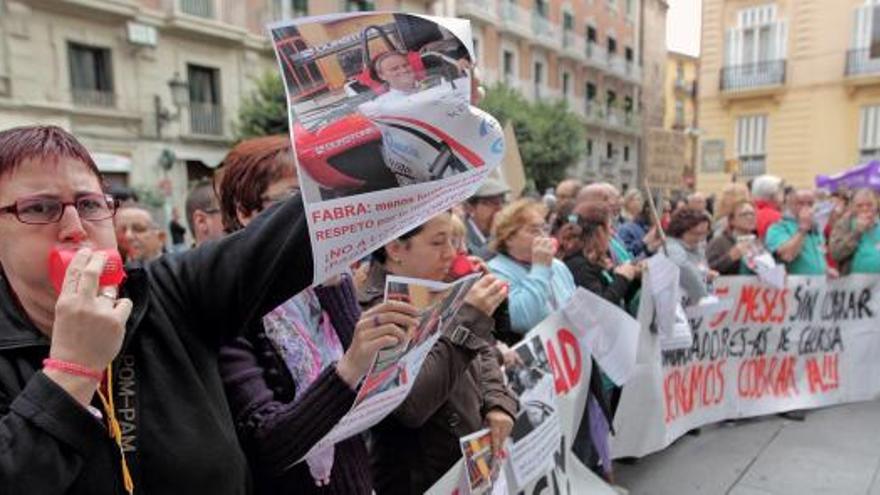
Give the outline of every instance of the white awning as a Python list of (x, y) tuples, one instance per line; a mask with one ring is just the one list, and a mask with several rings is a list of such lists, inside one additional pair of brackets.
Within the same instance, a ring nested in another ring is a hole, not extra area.
[(212, 169), (217, 168), (225, 157), (227, 153), (226, 151), (208, 150), (198, 150), (186, 147), (173, 147), (172, 150), (175, 154), (176, 159), (180, 161), (200, 161), (206, 166)]
[(132, 161), (130, 157), (107, 153), (92, 153), (91, 156), (95, 162), (99, 171), (103, 173), (130, 173), (131, 169)]

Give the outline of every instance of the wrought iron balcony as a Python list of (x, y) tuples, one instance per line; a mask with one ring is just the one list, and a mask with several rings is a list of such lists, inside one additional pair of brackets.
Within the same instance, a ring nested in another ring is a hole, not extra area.
[(111, 91), (105, 91), (89, 89), (72, 88), (72, 99), (74, 104), (78, 106), (111, 108), (116, 106), (115, 94)]
[(214, 135), (221, 136), (224, 134), (223, 121), (223, 108), (219, 105), (208, 103), (191, 103), (189, 108), (190, 112), (190, 117), (191, 133), (198, 135)]
[(853, 76), (869, 74), (880, 74), (880, 57), (872, 57), (870, 48), (864, 48), (862, 49), (852, 49), (848, 51), (845, 73), (846, 76)]
[(769, 86), (781, 85), (785, 83), (786, 71), (786, 60), (773, 60), (749, 64), (735, 66), (731, 66), (722, 68), (721, 73), (720, 89), (723, 91), (740, 91)]

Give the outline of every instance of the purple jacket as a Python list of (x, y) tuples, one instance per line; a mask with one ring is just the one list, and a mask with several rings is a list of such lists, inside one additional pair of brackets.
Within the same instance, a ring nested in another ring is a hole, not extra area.
[[(219, 367), (239, 438), (249, 461), (257, 494), (369, 494), (373, 488), (366, 445), (362, 437), (357, 436), (337, 444), (329, 486), (319, 488), (315, 485), (306, 463), (292, 464), (304, 456), (352, 407), (356, 394), (336, 373), (335, 366), (330, 366), (305, 390), (299, 390), (284, 362), (267, 337), (260, 318), (245, 335), (221, 349)], [(315, 289), (323, 309), (330, 315), (331, 321), (344, 348), (349, 347), (360, 311), (351, 280), (347, 278), (337, 286)]]

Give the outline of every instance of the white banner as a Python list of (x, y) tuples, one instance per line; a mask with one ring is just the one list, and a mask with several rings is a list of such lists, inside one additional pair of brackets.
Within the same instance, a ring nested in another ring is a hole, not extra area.
[(729, 309), (693, 317), (694, 343), (689, 349), (662, 351), (656, 335), (648, 331), (650, 298), (644, 290), (640, 318), (643, 322), (635, 374), (624, 388), (615, 423), (617, 434), (611, 445), (614, 457), (642, 456), (663, 449), (687, 431), (712, 422), (879, 398), (880, 394), (880, 304), (877, 292), (880, 276), (855, 275), (828, 282), (824, 277), (788, 277), (783, 290), (762, 283), (755, 277), (723, 277), (716, 282), (718, 298), (730, 302)]
[(341, 271), (386, 243), (470, 196), (485, 178), (500, 163), (504, 153), (503, 129), (493, 117), (470, 105), (472, 53), (470, 27), (468, 21), (393, 13), (367, 12), (294, 19), (269, 26), (287, 93), (291, 135), (309, 228), (314, 261), (315, 283)]

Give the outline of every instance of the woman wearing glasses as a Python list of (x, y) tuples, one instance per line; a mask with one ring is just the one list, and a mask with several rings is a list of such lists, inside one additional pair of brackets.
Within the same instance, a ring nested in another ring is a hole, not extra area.
[[(51, 494), (190, 493), (234, 494), (248, 492), (248, 466), (238, 443), (216, 362), (220, 346), (236, 337), (251, 322), (307, 286), (312, 279), (312, 261), (302, 203), (295, 198), (271, 208), (239, 233), (182, 254), (127, 267), (119, 299), (110, 288), (98, 287), (106, 256), (100, 251), (117, 249), (113, 223), (115, 203), (104, 196), (100, 175), (87, 150), (72, 136), (58, 127), (21, 127), (0, 132), (0, 408), (0, 486), (6, 494)], [(47, 262), (50, 251), (57, 248), (77, 249), (58, 293), (51, 284)]]
[[(245, 334), (221, 348), (220, 369), (239, 436), (253, 471), (258, 493), (325, 493), (368, 494), (373, 492), (365, 440), (357, 436), (310, 454), (303, 463), (297, 463), (351, 409), (356, 395), (355, 388), (379, 349), (397, 341), (404, 333), (395, 323), (416, 325), (415, 308), (400, 302), (380, 304), (362, 316), (350, 277), (344, 276), (337, 283), (309, 288), (284, 302), (260, 319), (254, 320)], [(240, 231), (271, 205), (298, 193), (298, 182), (289, 140), (286, 136), (271, 136), (243, 141), (227, 155), (218, 189), (225, 228), (233, 232)]]
[(543, 203), (530, 199), (521, 199), (510, 204), (499, 212), (494, 224), (492, 247), (498, 254), (488, 264), (492, 273), (510, 284), (509, 301), (509, 310), (512, 331), (525, 334), (555, 310), (562, 307), (576, 289), (571, 273), (564, 263), (555, 258), (557, 247), (555, 240), (548, 236), (546, 222), (547, 210)]

